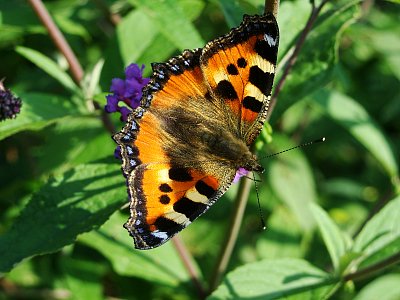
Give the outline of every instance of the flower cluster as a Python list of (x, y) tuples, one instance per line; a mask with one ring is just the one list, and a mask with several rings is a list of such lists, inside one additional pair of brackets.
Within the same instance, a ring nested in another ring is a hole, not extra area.
[[(149, 78), (143, 78), (142, 73), (144, 68), (143, 64), (141, 68), (136, 64), (130, 64), (125, 70), (125, 79), (115, 78), (112, 81), (110, 91), (112, 94), (106, 96), (107, 102), (105, 106), (105, 111), (109, 113), (118, 112), (121, 114), (121, 120), (126, 123), (128, 115), (131, 111), (140, 105), (140, 101), (142, 94), (142, 90), (145, 85), (149, 82)], [(119, 102), (123, 102), (125, 105), (119, 107)]]
[(8, 89), (4, 89), (2, 82), (0, 80), (0, 121), (6, 120), (7, 118), (11, 119), (16, 117), (16, 115), (20, 112), (22, 104), (21, 99), (13, 95), (11, 91)]

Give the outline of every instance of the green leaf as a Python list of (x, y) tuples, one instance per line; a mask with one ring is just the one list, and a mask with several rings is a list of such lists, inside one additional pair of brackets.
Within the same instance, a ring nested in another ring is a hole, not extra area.
[[(136, 9), (127, 15), (117, 27), (117, 35), (119, 43), (120, 51), (124, 64), (127, 65), (133, 62), (139, 62), (138, 57), (148, 49), (156, 36), (157, 36), (158, 30), (156, 26), (148, 16), (144, 13), (142, 9)], [(136, 25), (140, 23), (140, 27)]]
[(9, 119), (0, 123), (0, 140), (20, 131), (27, 130), (38, 130), (63, 118), (77, 114), (76, 110), (67, 99), (48, 94), (34, 93), (24, 94), (20, 93), (19, 96), (22, 100), (22, 106), (20, 114), (19, 113), (15, 119)]
[(261, 235), (257, 238), (256, 249), (258, 257), (265, 258), (274, 259), (287, 257), (296, 258), (300, 258), (304, 256), (305, 248), (302, 244), (302, 231), (296, 219), (291, 211), (285, 206), (281, 205), (276, 207), (275, 207), (268, 219), (268, 226), (266, 232)]
[(67, 299), (89, 299), (98, 300), (104, 299), (103, 294), (103, 288), (100, 283), (106, 272), (105, 266), (96, 262), (80, 259), (68, 257), (63, 257), (61, 261), (61, 268), (64, 273), (65, 278), (65, 282), (71, 292), (71, 297)]
[(20, 46), (16, 47), (16, 52), (23, 56), (30, 61), (36, 65), (55, 79), (66, 88), (73, 92), (75, 92), (79, 90), (78, 86), (74, 82), (68, 74), (63, 70), (55, 62), (36, 50)]
[[(104, 130), (104, 127), (98, 117), (76, 117), (63, 119), (58, 122), (46, 131), (46, 142), (34, 157), (38, 162), (38, 171), (46, 173), (50, 172), (57, 173), (63, 172), (80, 164), (87, 163), (102, 158), (111, 157), (116, 146), (109, 133)], [(51, 152), (51, 156), (47, 155)]]
[(303, 260), (297, 259), (284, 259), (268, 260), (267, 259), (259, 262), (247, 264), (238, 268), (227, 275), (222, 283), (212, 295), (207, 300), (228, 299), (291, 299), (323, 299), (333, 284), (331, 277), (326, 273)]
[(79, 166), (66, 172), (62, 175), (50, 180), (35, 194), (16, 220), (12, 228), (0, 238), (0, 272), (6, 272), (23, 259), (36, 255), (54, 252), (64, 246), (74, 242), (78, 234), (89, 231), (105, 222), (111, 214), (126, 201), (126, 191), (125, 182), (120, 172), (120, 166), (116, 164), (107, 164), (98, 162)]
[[(133, 11), (124, 18), (117, 28), (117, 33), (119, 44), (121, 54), (125, 65), (135, 62), (147, 65), (155, 61), (163, 61), (169, 58), (173, 53), (177, 47), (171, 40), (169, 37), (162, 34), (157, 24), (153, 22), (152, 18), (140, 8)], [(201, 1), (185, 0), (174, 1), (180, 5), (186, 17), (190, 20), (196, 19), (200, 14), (204, 6), (204, 2)], [(195, 46), (188, 46), (189, 50)], [(137, 24), (141, 24), (141, 26), (137, 26)], [(174, 31), (178, 31), (177, 27)], [(149, 71), (148, 68), (145, 72)]]
[(349, 248), (351, 242), (350, 237), (345, 236), (345, 235), (337, 226), (325, 211), (317, 205), (311, 202), (310, 206), (317, 223), (330, 256), (335, 270), (339, 274), (346, 266), (340, 266), (341, 259)]
[[(269, 170), (269, 181), (274, 192), (280, 199), (288, 205), (302, 227), (307, 230), (311, 230), (315, 226), (315, 221), (312, 216), (309, 205), (310, 202), (316, 202), (316, 194), (314, 178), (310, 167), (305, 157), (300, 150), (298, 151), (293, 151), (283, 156), (271, 160), (268, 170)], [(281, 136), (275, 135), (273, 144), (277, 152), (282, 149), (294, 146), (290, 140)]]
[[(337, 53), (338, 41), (345, 27), (355, 20), (359, 7), (352, 2), (351, 3), (338, 9), (337, 7), (333, 7), (321, 15), (308, 36), (304, 45), (290, 74), (287, 79), (283, 89), (279, 95), (279, 100), (273, 114), (271, 116), (271, 123), (274, 123), (288, 107), (302, 99), (304, 97), (314, 92), (329, 82), (332, 78), (334, 67), (337, 61)], [(280, 75), (279, 69), (277, 74)]]
[(243, 9), (238, 1), (224, 0), (220, 0), (218, 1), (221, 7), (225, 17), (226, 21), (231, 28), (234, 27), (238, 26), (241, 22), (245, 13), (249, 14), (251, 14)]
[(378, 278), (364, 286), (359, 293), (353, 300), (373, 300), (377, 299), (384, 300), (396, 300), (400, 299), (400, 274), (388, 274)]
[(182, 282), (190, 280), (187, 272), (176, 252), (171, 241), (155, 249), (143, 251), (134, 249), (133, 239), (129, 235), (129, 233), (121, 226), (126, 222), (128, 217), (116, 212), (101, 228), (79, 237), (79, 241), (95, 249), (104, 255), (111, 263), (114, 269), (119, 275), (126, 276), (133, 276), (151, 281), (157, 284), (162, 284), (170, 286), (179, 286)]
[(293, 47), (298, 38), (299, 34), (301, 34), (309, 16), (311, 12), (311, 6), (309, 2), (305, 3), (301, 0), (299, 1), (284, 1), (280, 3), (279, 14), (277, 20), (278, 20), (280, 35), (278, 54), (278, 63), (285, 56), (291, 53), (290, 49)]
[(392, 200), (378, 213), (368, 222), (356, 238), (353, 248), (353, 251), (362, 255), (359, 261), (359, 268), (363, 268), (373, 264), (400, 252), (400, 228), (399, 224), (400, 216), (400, 196), (399, 196)]
[(313, 103), (317, 104), (322, 111), (350, 132), (377, 160), (388, 174), (393, 178), (398, 177), (398, 165), (385, 135), (374, 121), (369, 116), (363, 107), (353, 99), (339, 92), (323, 89), (313, 94)]
[(158, 0), (151, 1), (141, 0), (130, 0), (131, 3), (141, 9), (151, 20), (158, 28), (161, 33), (180, 50), (188, 48), (190, 49), (204, 46), (204, 42), (200, 35), (184, 11), (183, 7), (179, 2), (175, 2)]

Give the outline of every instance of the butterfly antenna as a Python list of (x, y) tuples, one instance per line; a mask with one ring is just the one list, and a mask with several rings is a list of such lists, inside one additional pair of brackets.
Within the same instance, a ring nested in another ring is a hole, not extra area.
[(297, 148), (301, 148), (302, 147), (311, 145), (317, 143), (324, 142), (326, 140), (325, 137), (321, 137), (323, 138), (316, 139), (316, 140), (304, 143), (290, 148), (273, 154), (268, 155), (264, 157), (260, 157), (259, 159), (263, 159), (275, 156), (292, 150)]
[(252, 172), (254, 184), (255, 184), (255, 189), (257, 197), (257, 200), (259, 211), (261, 221), (262, 229), (264, 230), (266, 229), (266, 225), (263, 213), (262, 212), (262, 211), (259, 198), (259, 193), (258, 188), (257, 181), (255, 177), (254, 172)]

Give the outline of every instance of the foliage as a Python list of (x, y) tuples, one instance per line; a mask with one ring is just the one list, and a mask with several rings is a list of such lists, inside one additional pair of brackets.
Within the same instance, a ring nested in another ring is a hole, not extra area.
[[(21, 112), (16, 118), (0, 122), (0, 299), (102, 299), (106, 298), (153, 299), (191, 299), (202, 296), (172, 242), (154, 250), (138, 251), (133, 249), (133, 242), (122, 226), (128, 217), (126, 188), (118, 160), (113, 157), (115, 146), (105, 125), (102, 110), (112, 78), (122, 77), (124, 67), (133, 62), (146, 65), (145, 73), (150, 74), (150, 63), (163, 61), (187, 48), (202, 47), (205, 42), (226, 32), (241, 21), (242, 14), (262, 13), (264, 1), (254, 0), (229, 1), (213, 0), (146, 1), (142, 0), (101, 1), (57, 0), (44, 3), (85, 69), (85, 76), (79, 84), (69, 72), (67, 62), (49, 38), (48, 33), (27, 1), (0, 1), (0, 78), (7, 77), (3, 84), (23, 100)], [(311, 4), (306, 1), (281, 1), (278, 18), (281, 36), (277, 82), (286, 80), (269, 123), (274, 131), (271, 144), (265, 131), (261, 134), (256, 148), (260, 157), (324, 136), (327, 142), (262, 160), (267, 171), (262, 176), (258, 194), (267, 223), (267, 231), (260, 231), (256, 192), (251, 192), (241, 230), (225, 276), (216, 290), (210, 292), (209, 299), (377, 299), (400, 299), (399, 280), (400, 242), (400, 187), (398, 157), (400, 150), (400, 74), (399, 1), (378, 1), (370, 7), (370, 2), (328, 1), (315, 20), (288, 76), (283, 76), (287, 61), (298, 44), (311, 11)], [(237, 184), (203, 216), (180, 234), (191, 255), (190, 261), (203, 288), (212, 283), (219, 251), (228, 229), (227, 212), (233, 211), (233, 200), (238, 191)], [(110, 124), (118, 130), (123, 123), (114, 115)]]

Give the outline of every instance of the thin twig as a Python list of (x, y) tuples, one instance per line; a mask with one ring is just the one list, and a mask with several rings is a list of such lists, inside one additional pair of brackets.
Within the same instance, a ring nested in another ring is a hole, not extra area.
[(181, 259), (191, 278), (191, 279), (197, 290), (199, 295), (199, 299), (204, 299), (206, 295), (205, 290), (204, 288), (197, 269), (193, 263), (193, 258), (190, 253), (185, 246), (183, 242), (180, 238), (179, 236), (172, 237), (172, 241), (174, 245), (177, 252), (178, 252)]
[(264, 13), (269, 13), (269, 12), (273, 14), (276, 19), (277, 17), (279, 8), (280, 0), (265, 0), (265, 4)]
[(323, 7), (329, 0), (323, 0), (318, 7), (312, 6), (312, 10), (309, 18), (306, 24), (304, 29), (303, 29), (294, 49), (292, 54), (288, 60), (286, 64), (282, 75), (274, 90), (274, 92), (271, 98), (269, 106), (269, 110), (268, 119), (275, 107), (277, 100), (277, 98), (285, 83), (287, 78), (295, 63), (296, 62), (301, 49), (317, 18), (319, 14)]
[(41, 0), (28, 0), (36, 13), (48, 31), (50, 36), (57, 47), (62, 53), (66, 59), (69, 65), (74, 81), (79, 85), (83, 77), (84, 73), (82, 68), (78, 60), (70, 47), (68, 43), (59, 29), (52, 19), (46, 8)]
[(364, 278), (367, 276), (370, 276), (384, 269), (396, 264), (400, 262), (400, 253), (397, 253), (375, 264), (360, 270), (353, 273), (348, 274), (343, 277), (344, 282), (345, 281), (356, 280)]

